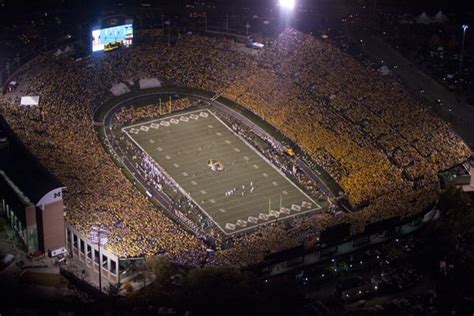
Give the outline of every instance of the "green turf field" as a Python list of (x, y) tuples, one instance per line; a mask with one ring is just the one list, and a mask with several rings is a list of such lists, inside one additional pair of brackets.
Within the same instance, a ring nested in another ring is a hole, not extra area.
[[(319, 210), (321, 207), (289, 180), (282, 173), (216, 117), (210, 110), (198, 110), (126, 127), (122, 129), (140, 148), (146, 152), (178, 183), (181, 191), (189, 196), (201, 209), (210, 218), (227, 234), (237, 233), (272, 221), (279, 220), (300, 214)], [(210, 159), (218, 161), (224, 165), (224, 171), (214, 171), (207, 165)]]

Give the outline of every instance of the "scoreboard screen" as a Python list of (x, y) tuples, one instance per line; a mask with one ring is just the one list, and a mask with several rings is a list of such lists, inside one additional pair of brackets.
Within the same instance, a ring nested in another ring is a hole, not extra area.
[(123, 46), (127, 47), (132, 45), (133, 39), (133, 24), (127, 24), (108, 28), (92, 30), (92, 52), (103, 51), (107, 51), (115, 49)]

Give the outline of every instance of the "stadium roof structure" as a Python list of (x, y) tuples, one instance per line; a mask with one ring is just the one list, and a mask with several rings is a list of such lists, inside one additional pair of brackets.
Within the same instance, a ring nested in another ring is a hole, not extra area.
[(3, 117), (4, 116), (0, 116), (0, 139), (7, 139), (9, 145), (0, 147), (0, 168), (13, 183), (33, 204), (37, 205), (41, 199), (53, 190), (65, 187), (62, 183), (42, 165), (38, 161), (28, 150), (20, 140), (13, 132)]

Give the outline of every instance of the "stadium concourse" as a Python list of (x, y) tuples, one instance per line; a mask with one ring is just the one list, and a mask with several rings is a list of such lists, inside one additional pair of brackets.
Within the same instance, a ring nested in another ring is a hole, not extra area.
[[(367, 68), (328, 42), (289, 28), (263, 50), (256, 52), (231, 39), (193, 35), (182, 36), (174, 46), (166, 47), (158, 40), (160, 32), (150, 31), (135, 34), (139, 45), (109, 53), (99, 58), (89, 57), (76, 61), (64, 56), (45, 55), (23, 67), (14, 78), (19, 84), (19, 92), (26, 95), (40, 95), (42, 104), (36, 109), (19, 108), (13, 94), (3, 96), (1, 111), (16, 132), (33, 153), (65, 184), (66, 221), (87, 237), (94, 224), (105, 224), (109, 231), (107, 249), (122, 257), (165, 254), (177, 263), (186, 265), (211, 264), (247, 265), (261, 261), (266, 254), (299, 245), (314, 246), (322, 229), (339, 223), (350, 222), (352, 233), (362, 232), (366, 224), (396, 215), (404, 217), (420, 212), (435, 202), (439, 188), (438, 172), (461, 163), (469, 156), (470, 150), (448, 125), (433, 115), (394, 81), (381, 77), (376, 71)], [(198, 88), (219, 93), (252, 111), (278, 128), (289, 138), (295, 141), (337, 180), (359, 211), (337, 215), (328, 212), (294, 219), (285, 224), (275, 223), (251, 233), (235, 236), (232, 247), (218, 250), (214, 258), (206, 260), (206, 246), (202, 240), (184, 230), (148, 201), (122, 173), (103, 149), (93, 128), (93, 112), (111, 96), (110, 89), (114, 84), (135, 82), (144, 78), (159, 78), (163, 84)]]

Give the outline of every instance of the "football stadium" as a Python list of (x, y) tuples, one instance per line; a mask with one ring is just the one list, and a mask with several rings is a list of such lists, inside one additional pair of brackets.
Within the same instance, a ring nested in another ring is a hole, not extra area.
[(238, 232), (256, 225), (261, 221), (266, 221), (270, 218), (277, 219), (285, 219), (292, 213), (304, 213), (322, 208), (296, 186), (292, 183), (275, 167), (243, 140), (230, 130), (210, 111), (200, 111), (198, 112), (188, 112), (158, 120), (127, 127), (122, 131), (154, 161), (165, 170), (170, 177), (175, 180), (181, 191), (191, 200), (226, 233)]
[[(450, 127), (396, 81), (363, 64), (328, 40), (289, 27), (262, 48), (254, 49), (238, 38), (206, 34), (184, 34), (172, 46), (162, 42), (162, 29), (135, 30), (132, 43), (106, 53), (78, 58), (43, 54), (19, 69), (13, 77), (19, 88), (4, 95), (0, 109), (7, 122), (30, 151), (64, 186), (65, 244), (72, 255), (93, 268), (100, 263), (110, 280), (117, 280), (118, 271), (124, 271), (131, 260), (160, 255), (183, 267), (218, 265), (246, 267), (260, 264), (270, 256), (300, 247), (307, 252), (327, 242), (320, 238), (333, 227), (346, 227), (340, 241), (366, 233), (377, 223), (399, 223), (424, 214), (435, 204), (440, 186), (438, 174), (465, 162), (471, 153), (469, 147)], [(39, 96), (39, 104), (19, 107), (16, 103), (21, 95)]]

